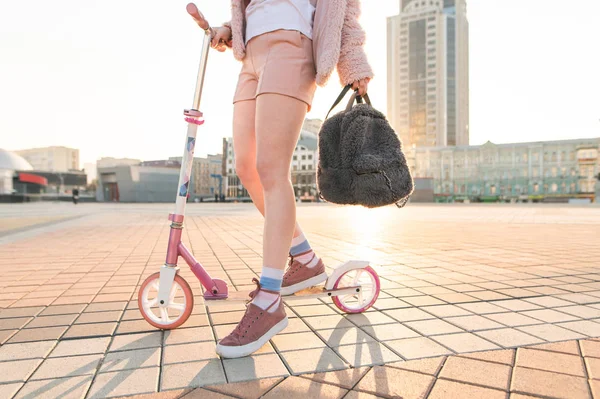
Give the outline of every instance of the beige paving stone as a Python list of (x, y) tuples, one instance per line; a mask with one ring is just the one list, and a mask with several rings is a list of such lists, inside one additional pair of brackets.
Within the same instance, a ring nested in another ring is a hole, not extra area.
[(575, 399), (590, 399), (586, 378), (579, 377), (520, 367), (515, 367), (513, 371), (513, 376), (511, 386), (511, 392), (534, 395)]
[(49, 327), (62, 326), (67, 326), (73, 323), (77, 315), (56, 315), (54, 316), (38, 316), (25, 327), (28, 328)]
[(2, 366), (3, 371), (0, 374), (0, 384), (18, 382), (25, 382), (26, 380), (42, 361), (42, 359), (30, 359), (26, 360), (20, 360), (0, 363)]
[(566, 341), (537, 345), (529, 347), (529, 349), (542, 350), (553, 352), (563, 353), (568, 354), (575, 355), (579, 356), (579, 351), (578, 342), (573, 340), (574, 341)]
[(585, 364), (589, 378), (593, 379), (600, 380), (600, 359), (596, 358), (588, 357), (589, 358), (585, 358)]
[(600, 341), (594, 340), (581, 340), (579, 342), (583, 356), (587, 357), (591, 357), (600, 358)]
[(598, 380), (589, 380), (589, 383), (593, 397), (596, 398), (600, 397), (600, 381)]
[(404, 323), (409, 327), (414, 330), (422, 334), (427, 336), (444, 334), (462, 332), (463, 330), (448, 323), (442, 320), (438, 319), (434, 319), (432, 320), (415, 321)]
[(162, 332), (156, 332), (115, 336), (110, 346), (109, 351), (117, 351), (139, 349), (144, 349), (152, 347), (160, 347), (162, 339)]
[(413, 371), (434, 376), (438, 376), (437, 375), (445, 361), (447, 357), (443, 356), (442, 357), (430, 358), (415, 360), (398, 362), (390, 363), (386, 364), (386, 367), (391, 367), (409, 371)]
[(504, 312), (505, 308), (486, 302), (475, 302), (473, 303), (463, 303), (456, 306), (458, 306), (471, 312), (479, 315), (491, 313), (497, 313)]
[(228, 382), (238, 382), (264, 378), (279, 377), (284, 377), (289, 375), (288, 371), (277, 354), (264, 354), (235, 359), (224, 359), (223, 363)]
[(547, 341), (559, 341), (564, 340), (585, 338), (585, 336), (569, 330), (550, 324), (540, 324), (542, 325), (527, 326), (517, 327), (517, 329), (527, 333), (534, 336), (538, 337)]
[[(281, 334), (304, 332), (312, 331), (311, 330), (305, 323), (302, 319), (298, 318), (288, 318), (288, 325), (285, 330), (280, 333)], [(352, 326), (352, 324), (346, 321), (348, 324), (348, 326)], [(329, 316), (325, 316), (323, 317), (327, 317)]]
[(81, 295), (77, 296), (60, 296), (50, 304), (54, 305), (78, 304), (87, 304), (91, 302), (94, 297), (93, 295)]
[(226, 380), (222, 365), (220, 360), (206, 361), (183, 363), (167, 365), (162, 368), (162, 374), (160, 386), (160, 391), (164, 390), (182, 388), (203, 386), (206, 385), (225, 384)]
[(292, 376), (286, 379), (275, 387), (264, 396), (264, 399), (277, 399), (281, 398), (300, 399), (310, 398), (341, 399), (348, 391), (337, 386), (319, 383), (306, 379)]
[[(342, 315), (330, 315), (326, 316), (304, 317), (302, 320), (315, 330), (339, 328), (354, 327), (355, 326)], [(287, 327), (285, 331), (288, 331)]]
[(438, 377), (443, 378), (507, 391), (509, 388), (511, 372), (512, 370), (510, 366), (461, 357), (449, 357), (445, 363)]
[[(236, 398), (247, 399), (254, 399), (259, 398), (273, 387), (283, 380), (283, 378), (280, 377), (276, 378), (266, 378), (258, 380), (234, 383), (229, 383), (221, 385), (211, 385), (204, 388), (227, 395), (231, 395)], [(200, 399), (204, 399), (204, 395), (198, 398)]]
[(594, 296), (588, 295), (581, 293), (570, 293), (557, 295), (554, 297), (556, 298), (579, 304), (595, 303), (600, 302), (598, 298)]
[(385, 324), (394, 323), (394, 320), (388, 316), (380, 312), (365, 312), (367, 313), (353, 314), (346, 315), (347, 319), (359, 327), (364, 326), (371, 326), (381, 324)]
[(504, 313), (486, 314), (485, 317), (492, 320), (509, 327), (523, 326), (526, 325), (542, 324), (543, 322), (540, 320), (525, 316), (519, 313), (515, 312), (507, 312), (509, 313)]
[(353, 345), (346, 345), (333, 348), (343, 359), (353, 367), (379, 365), (395, 361), (401, 361), (400, 357), (391, 351), (382, 344), (378, 342), (370, 342)]
[(0, 332), (0, 344), (3, 344), (19, 330), (3, 330), (1, 331)]
[(539, 309), (542, 308), (538, 305), (527, 302), (523, 300), (515, 299), (510, 300), (493, 301), (492, 304), (493, 304), (512, 311), (522, 311)]
[(299, 316), (310, 316), (331, 315), (335, 315), (338, 313), (330, 307), (326, 305), (315, 305), (311, 306), (293, 306), (294, 311), (298, 313)]
[(87, 375), (48, 380), (28, 381), (19, 392), (15, 399), (32, 399), (45, 398), (78, 399), (84, 397), (92, 381), (92, 375)]
[[(370, 369), (369, 367), (361, 367), (359, 368), (353, 368), (344, 370), (332, 371), (321, 373), (303, 374), (299, 376), (317, 382), (339, 386), (346, 389), (352, 389), (356, 384)], [(393, 363), (394, 364), (399, 364), (403, 362)]]
[(470, 385), (453, 381), (443, 380), (437, 380), (428, 398), (431, 399), (460, 399), (464, 398), (497, 399), (506, 399), (509, 395), (505, 392), (498, 390)]
[(574, 316), (559, 312), (555, 310), (549, 309), (540, 309), (542, 310), (537, 310), (521, 312), (524, 315), (530, 317), (535, 318), (548, 323), (554, 323), (570, 321), (579, 319), (575, 316)]
[(51, 340), (56, 340), (66, 331), (68, 327), (44, 327), (46, 328), (27, 329), (21, 330), (11, 337), (8, 343), (30, 342), (34, 341)]
[(116, 321), (115, 323), (104, 323), (82, 324), (76, 324), (71, 326), (68, 330), (64, 336), (64, 338), (81, 338), (112, 335), (117, 325)]
[(421, 309), (436, 316), (441, 317), (448, 317), (463, 316), (472, 315), (472, 313), (455, 305), (437, 305), (435, 306), (430, 306), (422, 307)]
[(110, 352), (105, 357), (99, 370), (100, 373), (107, 372), (152, 367), (160, 366), (160, 348), (150, 348), (148, 349), (142, 349), (127, 351)]
[(503, 325), (478, 315), (473, 315), (471, 316), (467, 316), (453, 317), (445, 318), (444, 320), (461, 328), (467, 331), (475, 331), (491, 329), (498, 328), (502, 328)]
[(411, 338), (391, 341), (387, 341), (386, 344), (406, 359), (413, 359), (429, 357), (436, 357), (442, 355), (450, 354), (452, 352), (430, 339), (425, 337), (420, 337), (418, 338)]
[(23, 384), (21, 383), (14, 383), (10, 384), (4, 384), (0, 385), (0, 397), (3, 398), (12, 398), (15, 393), (21, 388)]
[(167, 345), (187, 343), (195, 342), (210, 341), (215, 341), (210, 327), (194, 327), (192, 328), (180, 328), (172, 330), (165, 331), (164, 336), (164, 344)]
[(89, 391), (87, 398), (93, 399), (108, 398), (135, 394), (152, 393), (156, 391), (156, 387), (158, 383), (159, 369), (157, 366), (156, 368), (147, 368), (136, 370), (129, 370), (114, 372), (98, 374), (95, 379)]
[(529, 396), (531, 395), (525, 395), (517, 393), (511, 393), (509, 399), (539, 399), (539, 397)]
[(451, 334), (432, 337), (432, 339), (458, 353), (470, 352), (497, 349), (501, 349), (498, 346), (477, 336), (472, 333), (461, 333), (457, 334)]
[(278, 351), (287, 351), (303, 349), (308, 349), (325, 347), (326, 345), (319, 337), (319, 336), (312, 332), (303, 332), (305, 333), (284, 334), (273, 337), (272, 341)]
[(387, 398), (420, 399), (424, 399), (435, 381), (434, 377), (418, 373), (381, 366), (377, 366), (372, 368), (358, 384), (354, 389)]
[(402, 299), (412, 306), (418, 307), (422, 306), (426, 306), (439, 305), (445, 304), (445, 302), (432, 296), (426, 295), (421, 296), (416, 296), (406, 297)]
[[(374, 341), (372, 337), (357, 327), (345, 328), (326, 330), (319, 330), (316, 332), (318, 336), (326, 342), (328, 346), (333, 347), (343, 345), (353, 344)], [(387, 325), (391, 327), (393, 325)]]
[(107, 311), (103, 312), (85, 312), (80, 315), (75, 322), (75, 324), (95, 323), (104, 322), (114, 322), (119, 321), (120, 316), (122, 312), (120, 311)]
[(40, 316), (46, 316), (64, 314), (75, 314), (79, 313), (84, 309), (86, 305), (82, 304), (75, 304), (71, 305), (52, 305), (43, 310), (40, 314)]
[(380, 297), (373, 306), (375, 309), (382, 310), (394, 309), (405, 308), (410, 307), (411, 305), (399, 299), (395, 298), (386, 298), (382, 299)]
[(550, 308), (566, 306), (573, 305), (573, 302), (571, 302), (555, 298), (551, 296), (543, 296), (545, 297), (533, 298), (527, 298), (527, 301), (541, 306)]
[(350, 391), (345, 397), (344, 395), (344, 399), (372, 399), (383, 398), (380, 396), (376, 396), (368, 393), (356, 391)]
[(345, 369), (349, 367), (331, 348), (320, 348), (318, 349), (313, 349), (292, 351), (280, 353), (282, 358), (293, 374), (310, 373), (325, 372), (323, 371)]
[(54, 358), (47, 358), (32, 376), (30, 380), (70, 377), (82, 375), (94, 375), (97, 367), (102, 359), (102, 355), (87, 355), (83, 356), (74, 356)]
[(600, 324), (592, 321), (584, 320), (582, 321), (575, 321), (563, 323), (558, 323), (557, 325), (590, 337), (600, 337)]
[(7, 344), (0, 347), (0, 361), (9, 361), (25, 359), (39, 358), (43, 358), (51, 351), (55, 344), (55, 341), (39, 341), (37, 342), (28, 342), (12, 344)]
[(392, 324), (381, 325), (371, 326), (363, 326), (362, 329), (368, 334), (375, 338), (379, 341), (383, 341), (407, 338), (419, 337), (420, 334), (404, 326), (397, 323)]
[(138, 333), (155, 331), (158, 329), (150, 325), (144, 318), (139, 320), (121, 321), (118, 325), (116, 332), (116, 334), (121, 334)]
[(416, 308), (408, 308), (406, 309), (399, 309), (386, 311), (385, 313), (399, 322), (403, 322), (421, 320), (432, 319), (436, 317), (433, 315)]
[(12, 318), (0, 319), (0, 330), (6, 330), (19, 329), (26, 325), (29, 321), (33, 319), (34, 318), (28, 317), (22, 317), (20, 318)]
[(124, 310), (127, 303), (126, 301), (121, 301), (119, 302), (111, 302), (97, 303), (93, 303), (86, 307), (85, 310), (86, 314), (88, 312), (111, 311), (120, 310)]
[(209, 342), (199, 342), (176, 345), (169, 345), (164, 348), (163, 361), (164, 364), (188, 362), (194, 361), (215, 359), (218, 358), (215, 349), (216, 344), (211, 341)]
[(555, 310), (568, 314), (580, 317), (585, 319), (598, 318), (600, 317), (600, 309), (596, 309), (592, 307), (583, 305), (575, 305), (571, 306), (555, 308)]
[(476, 334), (490, 341), (506, 348), (530, 345), (543, 342), (540, 339), (514, 329), (508, 328), (504, 329), (490, 330), (477, 332)]
[(101, 337), (97, 338), (77, 339), (60, 341), (48, 357), (56, 357), (80, 355), (95, 354), (101, 354), (105, 352), (111, 339), (110, 337)]

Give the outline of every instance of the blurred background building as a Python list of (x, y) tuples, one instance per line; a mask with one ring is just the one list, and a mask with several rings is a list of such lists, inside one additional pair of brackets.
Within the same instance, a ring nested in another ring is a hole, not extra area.
[(600, 172), (600, 138), (507, 144), (496, 144), (489, 142), (479, 146), (433, 147), (419, 147), (409, 150), (414, 163), (412, 173), (415, 178), (432, 178), (435, 201), (520, 201), (567, 202), (579, 199), (594, 201), (600, 182), (597, 177)]
[(469, 144), (469, 34), (465, 0), (400, 0), (400, 15), (388, 17), (387, 26), (388, 52), (388, 81), (387, 116), (392, 126), (400, 136), (406, 148), (426, 146), (463, 146)]
[(28, 149), (15, 151), (15, 153), (23, 157), (34, 169), (52, 172), (80, 171), (79, 149), (57, 146), (52, 146), (50, 147)]

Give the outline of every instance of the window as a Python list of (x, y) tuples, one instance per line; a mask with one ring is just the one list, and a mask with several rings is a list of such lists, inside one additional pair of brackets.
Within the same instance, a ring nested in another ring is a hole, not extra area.
[(313, 169), (313, 165), (311, 164), (312, 165), (308, 165), (308, 170), (312, 170)]
[(302, 155), (302, 160), (306, 160), (306, 155)]
[(295, 154), (293, 157), (294, 162), (295, 161), (297, 160), (297, 156)]
[(306, 170), (306, 165), (302, 165), (302, 170)]
[(313, 158), (311, 157), (313, 157), (311, 153), (309, 156), (308, 154), (308, 160), (312, 160)]
[(551, 187), (552, 192), (555, 193), (557, 192), (558, 187), (556, 183), (553, 183)]

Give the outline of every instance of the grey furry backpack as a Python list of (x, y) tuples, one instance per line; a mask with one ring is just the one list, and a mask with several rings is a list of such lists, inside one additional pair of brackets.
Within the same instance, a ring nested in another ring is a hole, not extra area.
[[(320, 130), (318, 139), (319, 155), (319, 162), (317, 170), (317, 183), (320, 197), (326, 201), (338, 204), (360, 205), (371, 208), (394, 204), (401, 208), (405, 205), (413, 191), (413, 180), (401, 147), (401, 142), (383, 114), (372, 107), (368, 95), (364, 96), (365, 104), (360, 96), (353, 94), (346, 109), (328, 119), (329, 113)], [(329, 112), (340, 102), (349, 90), (351, 86), (346, 86), (332, 107)], [(354, 105), (355, 98), (358, 104)]]

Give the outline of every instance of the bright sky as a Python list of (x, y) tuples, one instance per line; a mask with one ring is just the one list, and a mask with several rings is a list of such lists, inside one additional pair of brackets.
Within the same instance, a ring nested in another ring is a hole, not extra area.
[[(157, 159), (181, 155), (186, 128), (180, 112), (191, 105), (202, 37), (201, 32), (185, 12), (186, 0), (157, 1), (153, 0), (96, 0), (14, 1), (2, 0), (0, 4), (0, 148), (12, 150), (53, 145), (80, 148), (82, 165), (104, 156)], [(600, 36), (600, 0), (468, 0), (470, 31), (471, 144), (480, 144), (488, 140), (502, 143), (600, 136), (600, 54), (595, 43)], [(229, 52), (222, 54), (214, 52), (210, 57), (202, 108), (207, 122), (200, 129), (196, 155), (221, 152), (222, 138), (231, 136), (232, 99), (240, 66)], [(376, 108), (386, 111), (386, 17), (398, 13), (398, 0), (363, 0), (363, 25), (368, 34), (367, 53), (377, 75), (370, 87), (370, 96)], [(229, 19), (229, 0), (197, 0), (198, 5), (214, 26)], [(327, 88), (318, 90), (310, 117), (322, 118), (340, 90), (335, 76)]]

